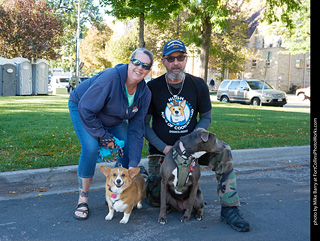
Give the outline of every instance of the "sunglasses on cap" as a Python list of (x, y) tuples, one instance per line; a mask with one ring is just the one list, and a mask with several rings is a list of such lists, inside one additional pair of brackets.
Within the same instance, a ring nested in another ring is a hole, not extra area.
[(170, 63), (174, 62), (176, 58), (179, 62), (183, 62), (187, 56), (185, 55), (180, 55), (176, 57), (170, 56), (162, 58), (165, 59)]
[(142, 65), (142, 67), (146, 70), (150, 70), (151, 68), (151, 64), (145, 63), (140, 61), (140, 60), (132, 58), (131, 61), (133, 65), (137, 66)]

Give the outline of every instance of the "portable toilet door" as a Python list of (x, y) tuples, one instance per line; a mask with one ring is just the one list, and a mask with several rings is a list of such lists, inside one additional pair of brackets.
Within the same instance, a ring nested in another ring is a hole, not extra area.
[(16, 67), (13, 60), (8, 59), (4, 58), (0, 58), (0, 96), (15, 96), (17, 93), (17, 84)]
[(31, 64), (29, 60), (25, 58), (22, 58), (18, 57), (20, 58), (15, 58), (13, 59), (16, 64), (17, 78), (17, 95), (31, 95), (32, 93), (32, 71)]
[(34, 63), (32, 65), (32, 72), (33, 84), (32, 93), (33, 95), (42, 94), (48, 95), (48, 78), (49, 68), (49, 64), (46, 60), (40, 59), (39, 59)]

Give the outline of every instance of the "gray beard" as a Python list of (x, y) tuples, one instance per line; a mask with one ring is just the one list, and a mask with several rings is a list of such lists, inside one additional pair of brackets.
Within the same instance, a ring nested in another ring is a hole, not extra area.
[(172, 79), (170, 80), (179, 79), (184, 79), (185, 75), (185, 73), (181, 71), (180, 70), (179, 74), (175, 74), (171, 72), (172, 73), (168, 73), (168, 78)]

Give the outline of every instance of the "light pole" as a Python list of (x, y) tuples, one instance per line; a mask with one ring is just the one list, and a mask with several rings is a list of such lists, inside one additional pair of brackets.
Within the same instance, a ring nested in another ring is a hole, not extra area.
[(264, 77), (264, 81), (262, 89), (261, 96), (260, 106), (262, 106), (262, 102), (263, 98), (265, 85), (266, 81), (267, 70), (268, 66), (270, 63), (271, 52), (269, 51), (268, 51), (265, 64), (265, 70)]
[(76, 76), (76, 86), (80, 85), (79, 84), (79, 72), (80, 58), (79, 54), (80, 44), (80, 6), (81, 0), (78, 0), (78, 18), (77, 29), (76, 46)]

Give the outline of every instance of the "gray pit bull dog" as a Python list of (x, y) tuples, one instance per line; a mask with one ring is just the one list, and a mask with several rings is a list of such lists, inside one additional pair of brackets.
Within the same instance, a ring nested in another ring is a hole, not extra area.
[(198, 162), (198, 158), (208, 152), (221, 152), (224, 148), (223, 144), (217, 140), (216, 136), (202, 128), (198, 128), (191, 133), (180, 138), (166, 155), (160, 169), (161, 179), (161, 201), (160, 212), (158, 221), (161, 225), (167, 223), (166, 213), (167, 211), (167, 206), (172, 207), (185, 213), (181, 218), (181, 222), (188, 222), (192, 212), (196, 213), (197, 220), (202, 220), (203, 213), (204, 201), (199, 185), (198, 181), (201, 175), (200, 168)]

